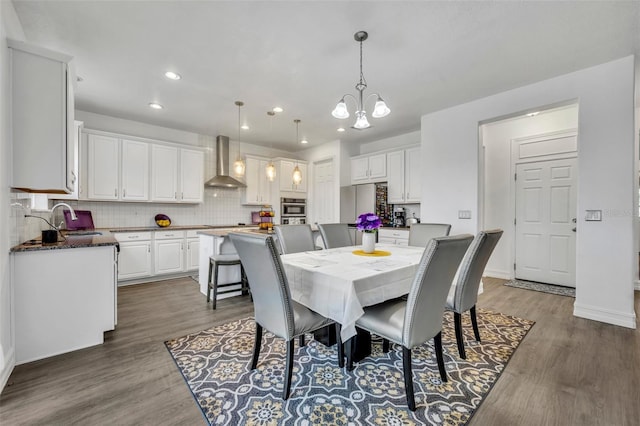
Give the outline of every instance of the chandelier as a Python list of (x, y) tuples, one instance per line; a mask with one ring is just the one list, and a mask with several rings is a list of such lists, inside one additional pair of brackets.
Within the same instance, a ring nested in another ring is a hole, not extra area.
[[(276, 176), (276, 168), (271, 158), (265, 169), (266, 174), (269, 181), (272, 182), (275, 180)], [(270, 118), (270, 139), (272, 139), (273, 138), (272, 133), (272, 129), (273, 117), (276, 113), (272, 111), (268, 111), (267, 114)], [(270, 148), (272, 151), (272, 142), (270, 142)]]
[(240, 141), (241, 123), (241, 107), (245, 104), (241, 101), (235, 101), (235, 105), (238, 106), (238, 155), (233, 167), (234, 168), (234, 172), (236, 176), (240, 177), (244, 176), (245, 172), (245, 164), (241, 156), (241, 151), (240, 147), (241, 143)]
[(353, 129), (362, 130), (372, 127), (367, 119), (366, 112), (364, 108), (364, 103), (374, 96), (377, 98), (374, 106), (374, 110), (371, 115), (375, 118), (381, 118), (386, 116), (391, 112), (380, 95), (376, 93), (372, 93), (365, 100), (363, 91), (368, 87), (363, 73), (362, 66), (362, 44), (368, 37), (367, 31), (359, 31), (354, 34), (354, 39), (360, 43), (360, 81), (354, 86), (358, 92), (357, 97), (350, 94), (345, 94), (336, 106), (332, 113), (335, 118), (342, 119), (347, 119), (350, 115), (347, 109), (345, 100), (348, 96), (355, 101), (357, 109), (355, 113), (356, 117), (356, 121), (352, 127)]
[[(298, 165), (297, 159), (296, 162), (292, 175), (293, 184), (298, 185), (300, 185), (302, 181), (302, 173)], [(299, 140), (299, 132), (298, 134), (299, 123), (302, 121), (299, 119), (294, 119), (294, 121), (296, 125), (296, 144), (298, 144)]]

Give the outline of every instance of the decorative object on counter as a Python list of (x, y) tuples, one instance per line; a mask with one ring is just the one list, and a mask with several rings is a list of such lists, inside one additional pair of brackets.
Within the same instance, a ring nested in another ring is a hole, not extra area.
[(171, 225), (171, 220), (167, 215), (161, 214), (157, 214), (155, 217), (155, 221), (158, 226), (161, 227), (167, 227)]
[(235, 101), (235, 105), (238, 106), (238, 156), (234, 164), (234, 172), (236, 176), (240, 177), (244, 176), (245, 172), (245, 164), (241, 156), (241, 141), (240, 137), (241, 129), (241, 107), (245, 104), (241, 101)]
[[(292, 179), (294, 184), (297, 185), (301, 184), (302, 180), (302, 174), (296, 159), (296, 163), (294, 169), (293, 168)], [(296, 124), (296, 145), (299, 141), (299, 132), (298, 134), (299, 127), (299, 123), (302, 121), (299, 119), (293, 119)]]
[(48, 230), (42, 230), (41, 232), (42, 244), (53, 244), (57, 243), (58, 239), (58, 231), (55, 229), (50, 229)]
[(406, 225), (409, 226), (420, 223), (420, 221), (419, 219), (415, 217), (415, 213), (413, 213), (411, 218), (406, 219)]
[[(332, 113), (335, 118), (341, 119), (345, 119), (350, 116), (346, 106), (345, 98), (350, 97), (356, 102), (356, 121), (352, 128), (358, 130), (363, 130), (370, 127), (370, 123), (368, 122), (364, 105), (365, 102), (363, 93), (367, 86), (366, 80), (363, 74), (362, 67), (362, 44), (368, 37), (367, 31), (359, 31), (354, 34), (354, 39), (360, 43), (360, 79), (355, 87), (358, 92), (358, 98), (350, 94), (345, 94), (336, 106)], [(378, 93), (371, 93), (366, 100), (373, 96), (377, 97), (372, 115), (375, 118), (381, 118), (387, 116), (391, 111)]]
[(266, 231), (272, 232), (273, 228), (273, 217), (275, 216), (275, 212), (273, 210), (271, 205), (264, 205), (259, 212), (259, 217), (260, 221), (259, 225), (259, 229), (264, 230), (268, 230)]
[(376, 233), (382, 222), (378, 215), (371, 213), (365, 213), (360, 215), (359, 215), (356, 221), (356, 227), (358, 230), (363, 232), (362, 239), (362, 251), (365, 253), (374, 253), (375, 251)]
[(380, 257), (389, 256), (390, 256), (392, 252), (381, 250), (375, 250), (372, 252), (366, 252), (362, 250), (355, 250), (351, 252), (355, 255), (362, 256)]

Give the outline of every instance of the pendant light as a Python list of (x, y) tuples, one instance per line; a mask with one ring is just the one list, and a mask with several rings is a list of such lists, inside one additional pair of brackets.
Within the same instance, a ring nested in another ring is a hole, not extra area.
[[(296, 159), (296, 164), (293, 170), (292, 176), (293, 184), (296, 185), (300, 185), (302, 181), (302, 173), (298, 165), (298, 163)], [(298, 144), (299, 140), (299, 134), (298, 134), (300, 119), (295, 119), (294, 121), (296, 124), (296, 144)]]
[(233, 167), (234, 168), (234, 172), (236, 176), (240, 177), (244, 176), (245, 172), (245, 164), (241, 156), (241, 143), (240, 139), (241, 125), (241, 107), (245, 104), (241, 101), (236, 101), (235, 104), (238, 108), (238, 155)]
[[(270, 158), (269, 162), (266, 167), (265, 170), (267, 178), (270, 182), (274, 181), (276, 177), (276, 169), (271, 158)], [(275, 112), (271, 111), (268, 111), (267, 114), (270, 118), (270, 139), (272, 139), (272, 135), (273, 133), (272, 129), (273, 119)], [(270, 150), (272, 150), (272, 141), (270, 141)]]

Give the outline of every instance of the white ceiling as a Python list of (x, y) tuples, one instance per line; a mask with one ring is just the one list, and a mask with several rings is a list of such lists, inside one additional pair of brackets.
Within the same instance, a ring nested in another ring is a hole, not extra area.
[[(76, 91), (77, 109), (210, 135), (225, 134), (238, 139), (238, 113), (233, 101), (244, 100), (243, 116), (251, 128), (242, 132), (241, 141), (293, 150), (306, 147), (295, 143), (294, 118), (300, 118), (300, 138), (308, 138), (310, 147), (340, 138), (351, 143), (367, 142), (419, 129), (423, 114), (629, 55), (640, 54), (640, 1), (571, 2), (417, 1), (278, 1), (13, 1), (28, 41), (74, 56), (77, 74), (83, 78)], [(352, 37), (357, 30), (369, 31), (369, 39), (364, 42), (364, 73), (370, 88), (365, 93), (380, 92), (393, 112), (384, 119), (369, 119), (374, 127), (363, 131), (351, 130), (352, 118), (341, 122), (329, 114), (344, 93), (354, 93), (358, 75), (358, 45)], [(276, 104), (285, 109), (270, 122), (266, 112)], [(162, 75), (169, 69), (183, 75), (181, 81), (170, 81)], [(162, 111), (151, 110), (147, 103), (156, 101), (166, 106)], [(341, 125), (348, 129), (342, 134), (335, 130)]]

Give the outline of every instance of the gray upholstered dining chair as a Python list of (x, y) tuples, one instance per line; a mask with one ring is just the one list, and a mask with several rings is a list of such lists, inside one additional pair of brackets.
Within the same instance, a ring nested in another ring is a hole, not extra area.
[(312, 251), (316, 249), (313, 237), (313, 233), (310, 225), (306, 224), (300, 225), (279, 225), (273, 226), (280, 245), (282, 254), (287, 254), (308, 251)]
[(451, 224), (429, 223), (422, 223), (420, 224), (414, 224), (410, 226), (408, 245), (411, 246), (425, 247), (429, 240), (436, 237), (447, 236), (450, 234)]
[[(428, 242), (417, 269), (407, 300), (400, 298), (365, 308), (364, 313), (356, 322), (356, 326), (380, 336), (384, 339), (401, 345), (403, 352), (403, 366), (406, 396), (409, 409), (415, 411), (416, 407), (413, 386), (411, 359), (411, 350), (433, 338), (437, 363), (442, 381), (446, 383), (447, 377), (443, 357), (441, 335), (445, 301), (454, 276), (463, 257), (473, 238), (473, 235), (466, 234), (457, 236), (433, 238)], [(383, 349), (388, 351), (388, 342)]]
[(481, 341), (477, 322), (475, 305), (477, 301), (479, 285), (487, 263), (494, 249), (503, 233), (501, 229), (480, 231), (468, 249), (461, 263), (457, 274), (450, 289), (446, 302), (445, 310), (453, 311), (456, 340), (459, 354), (462, 359), (466, 359), (462, 326), (462, 313), (470, 311), (472, 325), (476, 341)]
[(318, 224), (319, 229), (326, 249), (350, 246), (354, 244), (351, 238), (347, 223), (333, 223), (331, 224)]
[[(278, 337), (285, 339), (287, 351), (283, 393), (282, 397), (285, 401), (289, 397), (293, 367), (295, 337), (309, 333), (329, 325), (332, 321), (291, 299), (288, 281), (280, 257), (272, 237), (265, 238), (238, 233), (230, 233), (229, 237), (238, 252), (248, 278), (252, 285), (252, 289), (256, 330), (251, 370), (257, 367), (261, 344), (263, 328), (271, 332)], [(342, 348), (338, 345), (338, 359), (343, 360)]]

